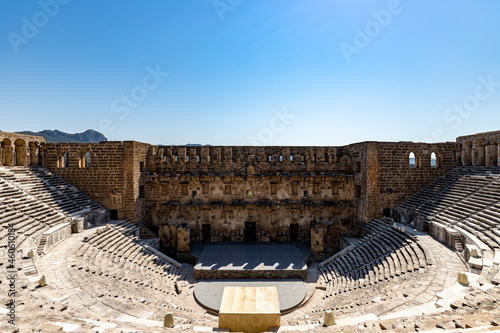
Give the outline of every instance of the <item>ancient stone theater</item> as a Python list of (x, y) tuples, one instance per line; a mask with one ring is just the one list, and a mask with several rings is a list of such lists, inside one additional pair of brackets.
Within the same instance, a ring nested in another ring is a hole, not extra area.
[(342, 146), (311, 147), (287, 146), (163, 146), (130, 141), (111, 141), (96, 143), (48, 143), (40, 137), (0, 132), (0, 254), (1, 332), (380, 332), (421, 332), (430, 331), (467, 332), (500, 331), (500, 131), (458, 137), (455, 142), (426, 143), (369, 141)]

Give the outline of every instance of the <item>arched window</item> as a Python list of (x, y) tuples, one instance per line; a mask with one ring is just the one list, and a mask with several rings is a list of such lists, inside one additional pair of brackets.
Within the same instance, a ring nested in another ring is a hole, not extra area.
[(415, 155), (412, 151), (409, 155), (409, 164), (410, 168), (416, 168), (415, 159)]
[(432, 152), (431, 157), (431, 168), (441, 168), (442, 161), (442, 157), (441, 153), (437, 152)]
[(90, 167), (91, 161), (90, 154), (91, 153), (87, 151), (80, 156), (79, 165), (80, 168), (85, 168)]
[(69, 153), (67, 152), (66, 151), (63, 155), (63, 167), (65, 168), (69, 167)]
[(409, 157), (409, 164), (410, 168), (420, 168), (421, 166), (420, 156), (419, 153), (410, 152)]
[(69, 165), (69, 156), (68, 152), (63, 152), (58, 155), (57, 162), (57, 167), (64, 168), (68, 167)]

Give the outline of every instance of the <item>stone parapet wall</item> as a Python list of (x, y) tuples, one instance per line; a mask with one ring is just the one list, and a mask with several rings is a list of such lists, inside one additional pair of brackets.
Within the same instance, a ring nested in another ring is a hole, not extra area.
[(42, 163), (43, 157), (41, 153), (41, 149), (46, 140), (43, 137), (19, 134), (0, 131), (0, 166), (21, 166), (38, 165)]
[(494, 131), (459, 137), (456, 139), (457, 145), (457, 155), (458, 165), (463, 166), (500, 166), (500, 131)]
[(352, 165), (349, 153), (344, 147), (285, 147), (225, 146), (157, 146), (152, 149), (148, 162), (148, 171), (159, 173), (191, 173), (195, 172), (220, 174), (240, 172), (249, 167), (261, 174), (281, 172), (289, 173), (300, 172), (339, 172), (352, 173)]

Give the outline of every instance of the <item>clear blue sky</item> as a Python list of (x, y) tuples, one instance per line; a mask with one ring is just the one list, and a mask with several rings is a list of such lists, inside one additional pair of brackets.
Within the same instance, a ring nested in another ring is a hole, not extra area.
[(92, 128), (100, 131), (113, 140), (135, 140), (156, 144), (176, 144), (195, 143), (219, 145), (340, 145), (368, 140), (387, 141), (454, 141), (456, 136), (500, 129), (500, 1), (426, 0), (375, 1), (353, 0), (221, 0), (107, 1), (45, 0), (37, 1), (1, 0), (0, 8), (0, 129), (6, 131), (57, 129), (72, 133)]

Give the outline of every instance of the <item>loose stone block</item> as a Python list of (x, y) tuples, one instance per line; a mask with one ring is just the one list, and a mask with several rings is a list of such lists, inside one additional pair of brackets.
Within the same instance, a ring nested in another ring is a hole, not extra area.
[(174, 325), (174, 318), (172, 313), (167, 313), (164, 318), (164, 321), (163, 326), (169, 328), (173, 327)]
[(468, 277), (467, 274), (463, 273), (458, 273), (458, 282), (463, 285), (469, 285)]
[(329, 326), (336, 325), (335, 318), (334, 319), (334, 314), (330, 311), (326, 311), (324, 315), (324, 326)]
[(46, 275), (42, 275), (42, 276), (39, 281), (39, 286), (42, 287), (46, 286), (48, 282), (47, 279)]
[(35, 254), (34, 250), (29, 250), (28, 254), (27, 255), (28, 258), (35, 258)]

